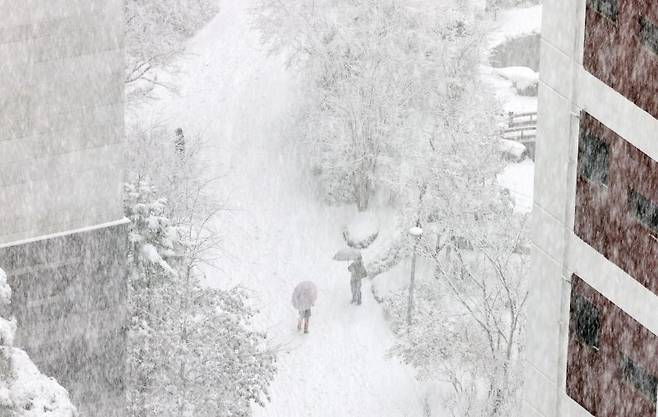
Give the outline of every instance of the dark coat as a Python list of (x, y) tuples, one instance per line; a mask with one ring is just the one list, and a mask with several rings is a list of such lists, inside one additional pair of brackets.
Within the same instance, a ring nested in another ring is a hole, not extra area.
[(348, 266), (348, 270), (351, 274), (351, 281), (357, 281), (367, 277), (367, 272), (361, 260), (360, 259), (355, 261)]

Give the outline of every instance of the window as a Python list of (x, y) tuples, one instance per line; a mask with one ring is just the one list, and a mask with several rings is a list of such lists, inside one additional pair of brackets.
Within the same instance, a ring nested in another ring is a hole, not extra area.
[(604, 16), (616, 22), (619, 13), (618, 0), (589, 0), (588, 3), (591, 8), (599, 13)]
[(629, 202), (631, 214), (641, 223), (651, 230), (652, 233), (658, 235), (658, 205), (634, 190), (629, 190)]
[(628, 384), (631, 385), (654, 404), (657, 402), (658, 378), (641, 366), (635, 363), (626, 356), (622, 355), (620, 367), (621, 375), (623, 381)]
[(592, 181), (608, 186), (609, 158), (609, 145), (587, 132), (580, 136), (579, 145), (579, 152), (578, 156), (579, 170), (580, 175)]
[(652, 52), (658, 56), (658, 26), (645, 17), (640, 17), (640, 40), (642, 44)]
[(579, 294), (574, 297), (572, 308), (572, 315), (575, 326), (575, 334), (577, 339), (593, 349), (598, 350), (599, 346), (599, 336), (601, 324), (600, 312), (592, 303)]

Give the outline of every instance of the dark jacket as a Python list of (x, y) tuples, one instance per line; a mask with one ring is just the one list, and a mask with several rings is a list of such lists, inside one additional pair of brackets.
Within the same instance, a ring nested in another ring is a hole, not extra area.
[(359, 280), (367, 277), (367, 272), (361, 260), (356, 260), (348, 266), (348, 270), (351, 274), (351, 280)]

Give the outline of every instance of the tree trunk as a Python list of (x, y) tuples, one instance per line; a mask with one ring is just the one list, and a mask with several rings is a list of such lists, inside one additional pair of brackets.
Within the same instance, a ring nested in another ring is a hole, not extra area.
[(364, 212), (368, 209), (369, 205), (369, 195), (370, 191), (369, 186), (369, 182), (366, 174), (362, 173), (355, 178), (355, 194), (357, 207), (359, 212)]
[(411, 328), (412, 322), (414, 303), (415, 277), (416, 264), (417, 254), (417, 248), (418, 240), (416, 237), (416, 241), (414, 245), (411, 268), (409, 291), (408, 299), (407, 320), (407, 332), (409, 333)]
[[(183, 316), (181, 334), (181, 342), (183, 346), (187, 346), (189, 343), (187, 318), (190, 316), (190, 303), (191, 277), (192, 269), (191, 262), (189, 259), (186, 267), (184, 295), (181, 312)], [(183, 351), (181, 351), (181, 361), (179, 375), (181, 387), (179, 388), (182, 395), (179, 396), (179, 407), (178, 411), (179, 417), (184, 417), (188, 415), (186, 406), (188, 394), (187, 358)]]

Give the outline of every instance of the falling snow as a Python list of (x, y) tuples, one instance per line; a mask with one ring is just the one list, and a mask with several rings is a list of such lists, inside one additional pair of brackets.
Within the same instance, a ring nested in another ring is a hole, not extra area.
[[(656, 321), (658, 215), (655, 86), (642, 86), (656, 71), (658, 7), (633, 5), (638, 0), (580, 0), (578, 16), (585, 16), (585, 46), (581, 49), (569, 20), (556, 25), (556, 10), (573, 15), (577, 8), (562, 0), (449, 0), (89, 0), (88, 4), (35, 0), (19, 6), (0, 1), (6, 23), (0, 24), (0, 126), (0, 416), (23, 417), (395, 417), (408, 416), (501, 417), (573, 415), (577, 404), (598, 417), (656, 416), (658, 384)], [(620, 57), (638, 64), (625, 81), (608, 70)], [(614, 41), (625, 26), (640, 30), (623, 51)], [(594, 378), (600, 373), (615, 387), (604, 399)], [(639, 24), (620, 25), (642, 7)]]

